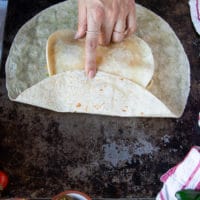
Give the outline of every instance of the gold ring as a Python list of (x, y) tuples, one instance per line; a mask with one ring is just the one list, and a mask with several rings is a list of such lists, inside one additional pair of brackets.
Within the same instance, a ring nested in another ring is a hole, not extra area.
[(86, 33), (98, 35), (101, 33), (98, 31), (86, 31)]

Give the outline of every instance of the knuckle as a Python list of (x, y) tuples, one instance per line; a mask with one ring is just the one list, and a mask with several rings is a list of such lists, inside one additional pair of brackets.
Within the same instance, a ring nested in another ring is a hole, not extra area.
[(97, 5), (99, 6), (95, 6), (93, 10), (92, 8), (92, 15), (94, 20), (97, 21), (98, 21), (104, 17), (104, 10), (101, 6)]
[(124, 3), (122, 7), (121, 8), (121, 12), (126, 13), (130, 10), (131, 5), (130, 4), (130, 0), (126, 1), (124, 1)]
[(120, 11), (120, 7), (118, 6), (116, 6), (118, 5), (114, 3), (113, 9), (108, 13), (110, 13), (109, 18), (112, 17), (110, 18), (116, 19), (118, 16)]
[(127, 4), (128, 8), (130, 8), (130, 10), (133, 6), (134, 5), (132, 1), (129, 0)]
[(129, 11), (129, 8), (127, 7), (121, 7), (119, 12), (118, 13), (118, 19), (122, 19), (120, 20), (125, 21), (126, 18)]
[(96, 40), (96, 39), (89, 39), (87, 42), (86, 46), (88, 50), (89, 49), (90, 51), (94, 51), (97, 47), (98, 43)]

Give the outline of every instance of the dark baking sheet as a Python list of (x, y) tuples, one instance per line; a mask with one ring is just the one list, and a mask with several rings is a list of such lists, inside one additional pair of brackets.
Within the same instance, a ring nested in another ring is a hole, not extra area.
[(200, 108), (200, 39), (194, 30), (190, 19), (188, 1), (168, 0), (164, 1), (156, 0), (141, 0), (137, 1), (161, 16), (172, 26), (182, 43), (189, 58), (191, 66), (191, 91), (187, 106), (183, 116), (179, 119), (118, 118), (81, 114), (61, 114), (30, 106), (16, 103), (8, 100), (5, 84), (5, 61), (15, 35), (22, 25), (41, 10), (60, 1), (36, 0), (9, 0), (4, 42), (3, 59), (1, 66), (0, 93), (0, 168), (6, 171), (10, 178), (10, 183), (7, 189), (2, 193), (2, 197), (49, 197), (68, 189), (74, 189), (83, 191), (94, 197), (154, 197), (163, 185), (159, 180), (160, 176), (170, 168), (182, 160), (192, 146), (200, 144), (200, 130), (197, 126), (198, 115)]

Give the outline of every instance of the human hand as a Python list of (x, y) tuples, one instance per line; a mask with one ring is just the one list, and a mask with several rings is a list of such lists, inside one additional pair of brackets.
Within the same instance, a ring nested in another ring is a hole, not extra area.
[(78, 30), (75, 36), (75, 39), (80, 39), (86, 36), (86, 42), (85, 46), (86, 52), (85, 68), (86, 74), (89, 78), (93, 78), (96, 73), (96, 49), (98, 44), (103, 45), (107, 45), (111, 42), (121, 42), (125, 38), (135, 32), (136, 27), (135, 4), (135, 0), (78, 0)]

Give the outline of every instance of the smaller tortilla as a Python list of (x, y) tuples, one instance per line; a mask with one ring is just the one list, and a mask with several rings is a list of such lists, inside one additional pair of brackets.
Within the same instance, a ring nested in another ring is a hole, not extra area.
[[(97, 62), (98, 70), (105, 72), (110, 74), (117, 75), (123, 78), (128, 79), (144, 87), (148, 85), (152, 78), (154, 71), (154, 61), (152, 53), (150, 48), (146, 42), (136, 36), (132, 36), (120, 43), (112, 44), (106, 47), (98, 46), (97, 51)], [(85, 40), (74, 40), (74, 32), (69, 30), (60, 30), (53, 33), (48, 39), (46, 51), (47, 63), (48, 71), (50, 76), (53, 75), (71, 70), (84, 69), (85, 55)]]

